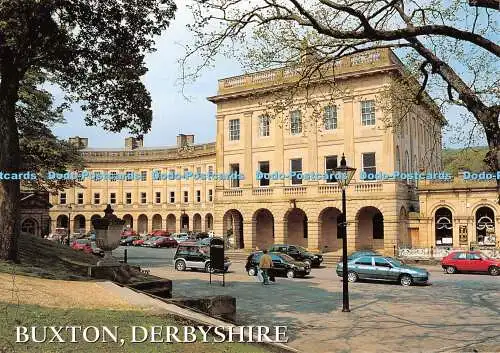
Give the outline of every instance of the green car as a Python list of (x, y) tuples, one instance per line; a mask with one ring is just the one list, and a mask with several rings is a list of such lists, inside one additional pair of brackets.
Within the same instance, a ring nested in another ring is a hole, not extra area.
[[(365, 279), (389, 281), (399, 282), (402, 286), (409, 286), (413, 284), (426, 284), (429, 278), (429, 274), (427, 270), (420, 268), (406, 265), (400, 261), (391, 257), (386, 257), (378, 255), (367, 255), (348, 260), (348, 282), (355, 282), (359, 279)], [(338, 276), (342, 278), (343, 270), (343, 264), (339, 263), (336, 270)]]

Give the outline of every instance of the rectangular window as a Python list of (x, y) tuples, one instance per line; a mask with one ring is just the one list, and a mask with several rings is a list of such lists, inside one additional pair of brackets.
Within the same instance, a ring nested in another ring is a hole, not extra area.
[(188, 168), (184, 168), (183, 171), (183, 176), (186, 178), (189, 172), (189, 169)]
[(369, 174), (371, 174), (375, 175), (376, 171), (376, 166), (375, 153), (364, 153), (363, 152), (362, 157), (363, 174), (361, 179), (364, 180), (369, 180), (368, 175)]
[(141, 171), (141, 181), (146, 181), (147, 179), (147, 171)]
[(375, 104), (374, 100), (367, 100), (361, 102), (361, 113), (362, 125), (365, 126), (371, 125), (375, 125)]
[(60, 197), (59, 202), (61, 204), (66, 204), (67, 200), (67, 198), (66, 193), (60, 193)]
[(337, 111), (336, 106), (326, 106), (324, 110), (324, 129), (327, 130), (332, 130), (337, 128)]
[(189, 196), (188, 191), (184, 191), (183, 196), (184, 194), (184, 203), (188, 203), (189, 201)]
[(211, 165), (209, 166), (208, 167), (208, 174), (213, 174), (213, 166)]
[(301, 134), (302, 132), (302, 124), (301, 113), (299, 110), (295, 110), (290, 113), (290, 130), (291, 134)]
[(116, 171), (112, 171), (111, 173), (110, 171), (110, 181), (116, 181), (117, 179), (117, 173)]
[(143, 204), (147, 203), (147, 196), (146, 192), (141, 192), (140, 197), (141, 203)]
[(335, 172), (335, 168), (337, 168), (337, 156), (326, 156), (325, 159), (325, 173), (327, 176), (326, 182), (329, 183), (336, 182), (336, 180), (334, 176)]
[(126, 181), (132, 181), (133, 179), (133, 172), (131, 171), (127, 171), (126, 174)]
[(112, 192), (114, 193), (110, 193), (110, 204), (116, 204), (116, 193)]
[(129, 192), (128, 192), (125, 194), (126, 198), (125, 196), (126, 202), (126, 204), (131, 204), (132, 202), (132, 194)]
[(259, 179), (259, 184), (261, 187), (264, 186), (269, 186), (270, 182), (269, 176), (270, 168), (269, 161), (260, 161), (258, 167), (261, 174), (262, 172), (262, 178)]
[(93, 176), (93, 180), (96, 181), (101, 181), (102, 179), (102, 173), (99, 171), (95, 171)]
[(201, 175), (202, 169), (201, 167), (197, 167), (196, 169), (196, 173), (199, 175), (200, 173)]
[(94, 193), (94, 204), (100, 204), (100, 193)]
[(233, 119), (229, 120), (229, 140), (231, 141), (235, 141), (240, 139), (240, 120), (238, 119)]
[(169, 196), (169, 202), (171, 203), (175, 203), (175, 193), (174, 191), (170, 191)]
[(156, 192), (155, 195), (155, 203), (159, 204), (160, 202), (161, 204), (161, 192)]
[(233, 164), (230, 164), (230, 173), (232, 174), (230, 177), (230, 186), (234, 188), (238, 188), (240, 186), (239, 179), (239, 164), (237, 163)]
[(199, 202), (197, 203), (201, 202), (201, 192), (200, 190), (196, 190), (196, 202)]
[(270, 136), (270, 120), (269, 116), (265, 115), (263, 115), (259, 117), (259, 136), (264, 137)]
[(82, 204), (84, 203), (84, 194), (82, 193), (78, 193), (77, 196), (77, 203), (81, 205)]
[(210, 189), (208, 191), (208, 201), (211, 202), (213, 201), (213, 191), (214, 190)]
[(303, 159), (300, 158), (296, 159), (291, 159), (290, 162), (291, 177), (291, 181), (292, 185), (297, 185), (302, 184), (302, 160)]

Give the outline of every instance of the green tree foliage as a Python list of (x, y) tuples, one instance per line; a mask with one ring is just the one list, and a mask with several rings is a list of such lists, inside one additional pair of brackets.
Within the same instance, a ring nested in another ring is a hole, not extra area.
[[(24, 162), (21, 157), (21, 143), (36, 156), (27, 164), (36, 162), (36, 158), (44, 158), (44, 150), (56, 151), (58, 143), (52, 139), (45, 140), (44, 148), (36, 147), (27, 140), (23, 142), (25, 130), (17, 128), (22, 122), (17, 117), (21, 112), (27, 113), (31, 108), (19, 103), (22, 85), (28, 72), (41, 73), (41, 82), (55, 84), (67, 93), (68, 102), (83, 102), (86, 125), (101, 125), (105, 130), (116, 132), (127, 129), (133, 134), (143, 134), (151, 128), (152, 113), (150, 96), (141, 80), (147, 70), (144, 61), (145, 55), (154, 51), (154, 38), (167, 28), (177, 8), (172, 0), (0, 0), (0, 136), (0, 170), (8, 173), (20, 171)], [(0, 258), (17, 259), (17, 236), (19, 232), (18, 212), (19, 182), (0, 180)], [(25, 124), (31, 129), (43, 129), (43, 124), (32, 124), (29, 117)]]

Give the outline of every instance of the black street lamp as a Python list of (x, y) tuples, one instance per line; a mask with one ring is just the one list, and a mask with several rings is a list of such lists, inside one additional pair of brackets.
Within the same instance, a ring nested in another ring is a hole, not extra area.
[(353, 177), (356, 170), (355, 168), (347, 166), (344, 154), (343, 153), (340, 164), (340, 167), (335, 168), (335, 172), (336, 178), (340, 188), (342, 189), (342, 257), (343, 279), (343, 307), (342, 312), (350, 312), (349, 303), (348, 282), (347, 275), (348, 277), (347, 258), (347, 227), (346, 204), (346, 194), (345, 190), (349, 184)]
[(67, 245), (70, 246), (70, 241), (71, 229), (70, 225), (71, 215), (72, 206), (70, 205), (68, 205), (68, 232), (66, 242)]

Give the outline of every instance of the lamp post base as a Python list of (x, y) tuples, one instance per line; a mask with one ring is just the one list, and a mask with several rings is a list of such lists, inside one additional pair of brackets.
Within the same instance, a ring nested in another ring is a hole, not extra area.
[(120, 266), (120, 264), (112, 255), (111, 251), (105, 251), (105, 254), (102, 260), (100, 260), (97, 262), (97, 266), (102, 267), (109, 267)]
[(343, 307), (342, 312), (350, 312), (350, 309), (346, 308), (344, 308)]

